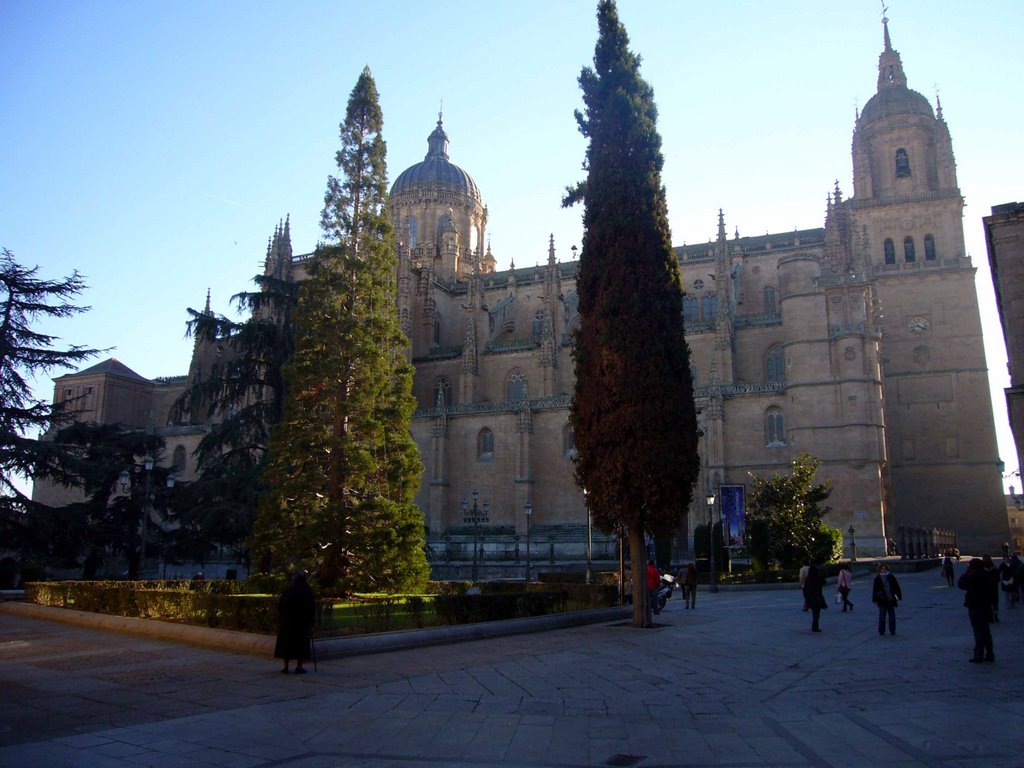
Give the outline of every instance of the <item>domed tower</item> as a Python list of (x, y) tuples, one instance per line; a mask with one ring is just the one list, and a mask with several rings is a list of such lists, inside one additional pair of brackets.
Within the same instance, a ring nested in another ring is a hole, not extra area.
[(442, 279), (462, 279), (473, 274), (475, 261), (480, 260), (483, 268), (488, 262), (482, 258), (487, 215), (479, 189), (470, 175), (448, 159), (448, 140), (440, 113), (436, 127), (428, 138), (428, 151), (424, 160), (408, 168), (397, 177), (391, 189), (391, 213), (396, 230), (406, 242), (412, 261), (422, 266), (431, 266), (436, 276)]
[[(857, 117), (852, 143), (854, 195), (849, 202), (854, 224), (852, 231), (865, 243), (862, 268), (870, 275), (882, 315), (882, 379), (885, 393), (892, 518), (887, 524), (887, 534), (900, 542), (899, 529), (947, 529), (961, 532), (960, 549), (993, 551), (1005, 536), (1006, 523), (973, 264), (966, 254), (962, 220), (964, 202), (957, 184), (950, 134), (938, 102), (934, 110), (926, 98), (908, 87), (900, 55), (892, 46), (887, 19), (883, 18), (884, 46), (878, 60), (877, 90)], [(965, 526), (965, 513), (973, 519)]]

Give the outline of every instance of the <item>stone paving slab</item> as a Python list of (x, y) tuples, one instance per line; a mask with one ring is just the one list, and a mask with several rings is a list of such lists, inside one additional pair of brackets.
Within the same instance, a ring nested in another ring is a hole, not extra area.
[(968, 665), (972, 641), (960, 590), (944, 588), (934, 572), (898, 575), (907, 599), (898, 610), (898, 635), (879, 637), (863, 583), (854, 587), (855, 612), (824, 611), (821, 634), (812, 634), (796, 591), (702, 593), (696, 611), (683, 611), (680, 601), (670, 601), (655, 630), (636, 630), (620, 621), (368, 655), (325, 659), (306, 676), (281, 675), (272, 659), (99, 631), (0, 612), (0, 766), (115, 766), (282, 768), (357, 766), (368, 768), (639, 766), (825, 768), (979, 768), (1024, 766), (1024, 610), (1004, 610), (995, 631), (996, 664)]

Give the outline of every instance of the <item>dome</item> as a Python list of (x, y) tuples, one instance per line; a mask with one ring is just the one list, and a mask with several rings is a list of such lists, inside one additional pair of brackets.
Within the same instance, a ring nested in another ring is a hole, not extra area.
[(868, 123), (884, 118), (900, 115), (923, 115), (934, 118), (934, 112), (927, 98), (921, 94), (904, 86), (897, 85), (881, 89), (868, 100), (861, 112), (859, 120), (863, 123)]
[(468, 196), (479, 202), (482, 198), (479, 189), (472, 177), (465, 171), (449, 161), (447, 152), (448, 138), (443, 129), (442, 120), (439, 115), (437, 126), (428, 138), (428, 152), (424, 160), (408, 168), (397, 177), (391, 189), (391, 196), (404, 193), (422, 190), (441, 190), (455, 192)]

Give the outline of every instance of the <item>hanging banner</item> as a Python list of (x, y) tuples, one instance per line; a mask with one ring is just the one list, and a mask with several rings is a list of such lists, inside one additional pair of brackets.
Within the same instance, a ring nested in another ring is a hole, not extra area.
[(732, 547), (739, 547), (744, 546), (746, 521), (745, 504), (745, 486), (741, 484), (722, 484), (720, 488), (722, 523), (723, 535), (725, 546)]

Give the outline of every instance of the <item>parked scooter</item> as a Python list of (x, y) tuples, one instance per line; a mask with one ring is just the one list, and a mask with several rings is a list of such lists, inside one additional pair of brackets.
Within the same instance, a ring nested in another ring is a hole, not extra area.
[(668, 599), (672, 596), (676, 583), (676, 579), (670, 574), (666, 573), (661, 576), (660, 585), (652, 597), (652, 609), (656, 614), (663, 610)]

